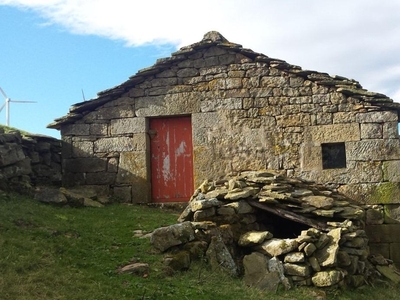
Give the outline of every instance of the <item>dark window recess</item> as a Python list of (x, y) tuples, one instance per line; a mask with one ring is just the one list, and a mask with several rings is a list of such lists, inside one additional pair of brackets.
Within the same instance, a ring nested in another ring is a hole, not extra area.
[(327, 169), (346, 168), (346, 160), (345, 143), (326, 143), (328, 144), (323, 144), (321, 145), (322, 149), (322, 161), (323, 169)]

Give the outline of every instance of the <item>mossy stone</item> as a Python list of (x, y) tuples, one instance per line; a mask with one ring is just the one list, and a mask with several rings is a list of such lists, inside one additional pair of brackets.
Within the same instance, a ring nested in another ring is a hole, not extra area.
[(372, 191), (371, 195), (368, 200), (368, 204), (393, 204), (400, 203), (400, 183), (387, 182), (383, 182), (376, 186), (375, 190)]
[(394, 204), (390, 205), (384, 205), (384, 222), (388, 224), (399, 224), (400, 222), (400, 205), (398, 204)]
[(179, 252), (171, 254), (166, 255), (164, 258), (164, 264), (165, 264), (169, 267), (175, 271), (183, 271), (189, 269), (191, 262), (190, 257), (190, 253), (187, 251), (179, 251)]

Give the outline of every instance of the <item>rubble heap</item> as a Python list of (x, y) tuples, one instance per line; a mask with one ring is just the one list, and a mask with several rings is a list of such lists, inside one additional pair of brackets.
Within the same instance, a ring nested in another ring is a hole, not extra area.
[(205, 181), (195, 192), (186, 208), (179, 218), (177, 224), (156, 229), (151, 236), (151, 243), (158, 250), (166, 253), (165, 263), (173, 269), (184, 269), (190, 267), (190, 260), (205, 256), (213, 269), (221, 268), (234, 276), (242, 276), (246, 284), (264, 289), (275, 290), (280, 283), (287, 288), (301, 285), (327, 287), (342, 284), (357, 286), (364, 284), (372, 273), (376, 270), (368, 260), (369, 255), (368, 238), (363, 228), (364, 208), (354, 204), (352, 200), (324, 186), (282, 176), (276, 172), (264, 171), (247, 171), (220, 181)]

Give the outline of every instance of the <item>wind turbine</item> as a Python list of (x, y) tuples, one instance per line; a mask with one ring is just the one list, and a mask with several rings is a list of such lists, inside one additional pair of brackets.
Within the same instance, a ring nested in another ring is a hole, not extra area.
[(5, 100), (4, 104), (0, 107), (0, 112), (2, 111), (5, 106), (6, 110), (6, 126), (10, 126), (10, 102), (19, 103), (36, 103), (36, 101), (24, 101), (12, 100), (9, 98), (7, 96), (1, 87), (0, 86), (0, 91), (3, 95), (5, 99)]

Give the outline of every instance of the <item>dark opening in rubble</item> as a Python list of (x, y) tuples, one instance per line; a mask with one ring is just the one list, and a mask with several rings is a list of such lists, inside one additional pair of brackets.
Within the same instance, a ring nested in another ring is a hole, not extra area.
[(301, 231), (306, 230), (311, 226), (303, 224), (290, 220), (284, 218), (265, 211), (261, 211), (257, 213), (257, 220), (260, 225), (266, 228), (262, 228), (271, 232), (275, 238), (294, 238), (298, 237), (301, 233)]

